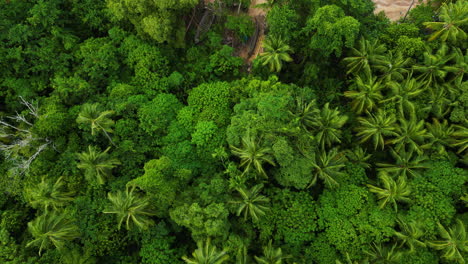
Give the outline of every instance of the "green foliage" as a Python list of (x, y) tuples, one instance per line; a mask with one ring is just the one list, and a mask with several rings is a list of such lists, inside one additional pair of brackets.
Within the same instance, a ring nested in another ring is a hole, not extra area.
[(338, 150), (335, 148), (327, 152), (323, 151), (323, 150), (315, 154), (312, 160), (313, 172), (313, 178), (309, 186), (309, 187), (316, 184), (318, 178), (324, 181), (324, 182), (327, 187), (334, 187), (340, 185), (336, 179), (336, 178), (342, 176), (342, 172), (340, 170), (345, 166), (346, 156), (342, 153), (338, 153)]
[(274, 36), (278, 36), (282, 38), (285, 42), (290, 43), (298, 35), (299, 27), (299, 21), (300, 17), (297, 12), (297, 11), (292, 8), (291, 5), (285, 4), (283, 5), (274, 5), (268, 12), (266, 17), (269, 31), (269, 35)]
[(335, 5), (327, 5), (318, 9), (313, 16), (308, 19), (307, 23), (306, 30), (311, 36), (309, 47), (312, 49), (316, 50), (326, 57), (334, 53), (337, 57), (341, 56), (342, 50), (345, 47), (349, 48), (353, 46), (358, 34), (360, 30), (360, 22), (354, 18), (349, 16), (345, 16), (345, 12), (339, 7)]
[(284, 255), (281, 248), (274, 248), (272, 245), (272, 240), (270, 240), (268, 244), (268, 245), (263, 247), (263, 256), (259, 257), (255, 256), (255, 260), (260, 264), (281, 264), (283, 263), (283, 259), (287, 259), (289, 257)]
[(326, 189), (319, 199), (319, 207), (317, 210), (319, 227), (324, 233), (326, 237), (326, 242), (333, 246), (344, 255), (347, 252), (356, 259), (364, 259), (363, 251), (368, 250), (368, 244), (373, 242), (377, 243), (386, 241), (393, 236), (393, 226), (395, 222), (395, 215), (389, 210), (379, 210), (374, 202), (372, 194), (364, 187), (361, 187), (351, 184), (341, 186), (338, 190)]
[(374, 263), (384, 264), (401, 263), (403, 256), (403, 252), (397, 250), (395, 243), (391, 248), (387, 246), (383, 246), (380, 244), (376, 244), (374, 243), (370, 251), (366, 251), (366, 254), (369, 255), (370, 260), (373, 264)]
[(263, 216), (269, 208), (263, 204), (268, 203), (269, 199), (259, 193), (263, 187), (262, 185), (254, 185), (250, 190), (246, 190), (241, 187), (236, 189), (241, 197), (237, 200), (231, 202), (235, 204), (239, 204), (237, 211), (237, 216), (243, 213), (245, 221), (249, 215), (253, 221), (258, 221), (259, 217)]
[(151, 135), (157, 135), (161, 133), (166, 133), (170, 122), (176, 119), (177, 112), (182, 108), (182, 105), (177, 99), (174, 95), (161, 93), (156, 96), (152, 101), (142, 106), (139, 110), (138, 114), (140, 121), (140, 127), (146, 132)]
[(43, 208), (46, 212), (50, 209), (56, 210), (61, 207), (65, 206), (68, 202), (73, 201), (74, 192), (64, 190), (63, 177), (59, 177), (53, 184), (51, 181), (46, 181), (46, 177), (43, 177), (40, 183), (25, 190), (26, 194), (31, 204), (35, 208)]
[(206, 243), (200, 242), (197, 243), (198, 248), (192, 253), (193, 259), (190, 259), (185, 256), (181, 258), (187, 263), (190, 264), (221, 264), (225, 262), (229, 259), (229, 255), (227, 255), (227, 251), (223, 250), (219, 252), (217, 251), (216, 247), (211, 245), (211, 240), (207, 239)]
[(288, 45), (279, 37), (272, 35), (267, 38), (263, 43), (264, 52), (260, 54), (262, 63), (263, 67), (264, 66), (268, 65), (271, 72), (275, 71), (280, 72), (282, 68), (282, 62), (289, 62), (293, 61), (289, 54), (292, 50), (289, 45)]
[(241, 162), (239, 167), (244, 167), (244, 173), (248, 173), (251, 169), (255, 169), (257, 174), (264, 177), (268, 177), (263, 167), (263, 163), (268, 163), (274, 166), (275, 164), (273, 159), (271, 155), (271, 149), (269, 148), (262, 147), (260, 139), (256, 139), (253, 135), (248, 134), (242, 138), (242, 149), (231, 145), (232, 153), (240, 158)]
[(380, 173), (379, 177), (383, 184), (383, 188), (378, 187), (371, 185), (367, 185), (372, 193), (376, 193), (379, 200), (381, 200), (379, 208), (383, 208), (388, 204), (386, 203), (391, 203), (397, 212), (397, 202), (410, 202), (409, 195), (411, 191), (407, 183), (407, 180), (403, 177), (399, 176), (396, 182), (392, 177), (385, 173)]
[(140, 197), (138, 194), (134, 193), (136, 187), (128, 188), (128, 186), (124, 192), (118, 191), (116, 194), (108, 193), (108, 199), (112, 204), (109, 208), (104, 211), (104, 213), (111, 214), (115, 214), (117, 218), (118, 222), (118, 229), (120, 229), (125, 220), (125, 226), (127, 230), (131, 230), (135, 226), (140, 230), (146, 230), (154, 222), (149, 218), (154, 214), (149, 207), (150, 207), (149, 200), (146, 198)]
[(160, 223), (153, 228), (144, 233), (142, 240), (142, 245), (139, 254), (142, 258), (142, 263), (147, 264), (175, 264), (180, 263), (180, 255), (181, 253), (179, 249), (174, 248), (174, 238), (169, 235), (168, 227)]
[(382, 14), (374, 16), (372, 0), (270, 0), (256, 7), (251, 0), (200, 1), (196, 0), (103, 1), (79, 0), (0, 1), (0, 190), (0, 264), (96, 263), (123, 264), (227, 263), (323, 264), (392, 263), (426, 264), (466, 262), (466, 215), (468, 150), (467, 137), (468, 96), (466, 39), (467, 25), (466, 1), (432, 1), (417, 4), (406, 17), (393, 24)]
[(338, 108), (330, 109), (329, 104), (330, 103), (326, 103), (319, 113), (318, 113), (306, 124), (310, 127), (316, 132), (315, 138), (323, 149), (325, 149), (325, 145), (329, 148), (334, 142), (341, 143), (341, 136), (342, 132), (341, 129), (348, 119), (347, 115), (340, 115)]
[(105, 150), (104, 152), (100, 152), (96, 147), (89, 145), (88, 148), (88, 152), (77, 153), (77, 156), (80, 161), (77, 165), (78, 168), (84, 170), (84, 175), (88, 182), (92, 183), (105, 184), (105, 178), (109, 177), (113, 168), (114, 168), (121, 163), (117, 159), (109, 157), (108, 151), (110, 150), (110, 147)]
[(249, 15), (240, 15), (236, 16), (232, 15), (228, 15), (227, 18), (226, 22), (225, 27), (235, 32), (236, 36), (239, 38), (243, 38), (252, 36), (255, 30), (255, 27), (253, 22)]
[(142, 190), (144, 190), (151, 199), (154, 199), (155, 206), (158, 210), (154, 214), (161, 215), (167, 215), (167, 209), (176, 201), (177, 188), (187, 182), (191, 175), (191, 171), (184, 169), (178, 169), (174, 168), (174, 162), (167, 157), (163, 156), (161, 158), (149, 161), (144, 165), (145, 174), (140, 177), (138, 177), (128, 182), (127, 185), (132, 186), (136, 186)]
[(369, 112), (367, 118), (360, 117), (357, 119), (360, 125), (356, 128), (357, 132), (357, 136), (361, 138), (360, 142), (362, 143), (367, 141), (372, 138), (374, 145), (374, 149), (376, 149), (380, 146), (382, 150), (383, 150), (388, 141), (386, 141), (384, 137), (393, 136), (397, 135), (396, 130), (397, 128), (395, 124), (396, 120), (395, 116), (392, 114), (387, 115), (386, 111), (379, 109), (375, 115), (370, 113)]
[(73, 224), (70, 220), (68, 220), (65, 212), (60, 214), (54, 212), (50, 213), (46, 213), (38, 217), (33, 221), (28, 223), (28, 228), (34, 238), (34, 239), (25, 246), (29, 247), (30, 246), (39, 247), (39, 256), (43, 250), (51, 247), (52, 245), (59, 249), (63, 248), (66, 242), (79, 238), (80, 235), (77, 226)]
[(91, 129), (91, 134), (94, 135), (97, 133), (102, 131), (110, 140), (108, 133), (112, 133), (113, 131), (111, 127), (116, 123), (108, 117), (115, 112), (109, 110), (107, 111), (100, 111), (98, 102), (93, 104), (84, 104), (76, 120), (77, 123), (82, 124), (90, 125)]
[(401, 246), (405, 245), (409, 247), (409, 253), (413, 253), (416, 251), (416, 247), (426, 247), (426, 244), (420, 239), (424, 236), (424, 232), (421, 228), (419, 223), (412, 221), (408, 223), (400, 219), (398, 220), (400, 231), (395, 231), (395, 235), (401, 242)]
[(218, 237), (222, 238), (226, 236), (229, 229), (229, 224), (227, 220), (228, 218), (229, 212), (223, 203), (212, 203), (205, 207), (200, 206), (197, 202), (190, 204), (184, 204), (170, 210), (170, 218), (179, 225), (186, 227), (191, 231), (192, 237), (196, 240), (205, 239), (209, 237)]
[(357, 49), (351, 46), (351, 56), (343, 59), (343, 62), (347, 64), (348, 71), (345, 73), (350, 74), (359, 75), (363, 72), (364, 77), (371, 78), (371, 66), (375, 65), (379, 65), (384, 59), (383, 55), (386, 50), (385, 45), (381, 44), (376, 40), (371, 42), (363, 38), (359, 39), (359, 45)]
[(111, 0), (106, 2), (113, 19), (118, 21), (123, 20), (128, 20), (134, 25), (136, 30), (141, 34), (150, 37), (158, 42), (163, 42), (167, 41), (180, 45), (181, 40), (176, 37), (181, 29), (179, 21), (177, 21), (177, 16), (183, 14), (185, 10), (192, 8), (197, 4), (197, 1), (191, 0), (186, 0), (174, 2), (170, 1), (142, 2), (131, 2), (119, 0)]
[(442, 225), (438, 222), (439, 235), (443, 240), (432, 241), (428, 242), (428, 245), (435, 248), (437, 250), (443, 250), (444, 252), (442, 257), (446, 259), (455, 261), (459, 263), (465, 263), (464, 257), (462, 252), (468, 252), (468, 243), (465, 225), (461, 220), (457, 219), (456, 224), (451, 228), (447, 229)]
[(439, 17), (442, 22), (427, 22), (423, 23), (426, 27), (430, 29), (435, 31), (429, 39), (431, 41), (439, 38), (444, 42), (448, 40), (453, 43), (459, 41), (461, 42), (467, 39), (467, 35), (462, 28), (464, 25), (468, 24), (468, 4), (463, 1), (458, 1), (455, 3), (443, 4), (440, 9)]
[(356, 76), (355, 83), (357, 90), (345, 91), (344, 95), (349, 98), (352, 98), (351, 106), (353, 110), (358, 114), (365, 112), (370, 111), (375, 108), (379, 101), (383, 100), (383, 97), (380, 91), (382, 89), (382, 85), (380, 81), (376, 81), (377, 79), (376, 77), (370, 78), (365, 82), (360, 76)]

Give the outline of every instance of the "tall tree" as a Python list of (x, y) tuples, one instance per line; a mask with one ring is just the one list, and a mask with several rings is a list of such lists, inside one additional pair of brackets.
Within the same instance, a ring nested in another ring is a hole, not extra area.
[(377, 197), (380, 201), (379, 208), (384, 208), (387, 204), (391, 204), (396, 212), (397, 210), (397, 202), (409, 202), (410, 198), (408, 197), (411, 192), (405, 177), (399, 176), (396, 182), (391, 176), (386, 173), (380, 173), (379, 177), (384, 187), (378, 187), (373, 185), (367, 184), (371, 192), (376, 193)]
[(339, 153), (337, 149), (335, 148), (327, 152), (324, 150), (320, 150), (319, 153), (315, 154), (312, 159), (313, 173), (313, 177), (311, 182), (308, 187), (312, 186), (316, 184), (318, 178), (322, 179), (327, 187), (332, 187), (340, 185), (335, 178), (344, 174), (340, 171), (345, 165), (346, 158), (344, 153)]
[(385, 53), (386, 49), (384, 45), (380, 43), (376, 40), (372, 42), (367, 39), (361, 38), (358, 44), (358, 48), (351, 48), (351, 56), (344, 59), (343, 58), (343, 62), (347, 64), (348, 71), (345, 73), (349, 74), (353, 74), (357, 76), (362, 74), (369, 79), (372, 75), (372, 70), (371, 65), (381, 65), (385, 60)]
[(121, 163), (117, 159), (111, 158), (107, 152), (110, 150), (110, 147), (105, 150), (104, 152), (100, 152), (96, 147), (92, 146), (88, 146), (88, 152), (83, 152), (76, 155), (80, 161), (77, 166), (79, 168), (85, 170), (85, 178), (90, 182), (96, 182), (99, 184), (105, 184), (105, 178), (109, 177), (113, 168), (114, 168)]
[(70, 241), (80, 237), (79, 231), (77, 226), (72, 222), (66, 218), (66, 213), (58, 214), (54, 212), (50, 213), (46, 213), (38, 217), (33, 221), (28, 223), (28, 228), (34, 238), (34, 240), (30, 242), (25, 246), (34, 246), (39, 247), (39, 256), (43, 250), (51, 247), (52, 245), (59, 249), (63, 247), (66, 241)]
[(399, 251), (396, 244), (394, 244), (391, 248), (387, 246), (383, 246), (380, 244), (376, 244), (374, 243), (370, 251), (365, 251), (365, 253), (369, 256), (370, 260), (370, 263), (381, 264), (400, 264), (404, 255), (403, 252)]
[(434, 55), (432, 51), (429, 47), (426, 52), (423, 53), (424, 59), (422, 65), (413, 65), (413, 70), (420, 73), (416, 80), (424, 83), (426, 87), (432, 87), (443, 82), (448, 72), (446, 65), (448, 61), (452, 60), (454, 54), (448, 54), (448, 45), (442, 45)]
[(26, 194), (31, 204), (35, 208), (43, 208), (47, 212), (51, 207), (55, 210), (66, 205), (69, 202), (73, 200), (74, 192), (65, 191), (64, 188), (63, 178), (60, 177), (53, 183), (47, 180), (43, 177), (40, 183), (30, 188), (26, 188)]
[(112, 133), (113, 131), (111, 127), (114, 125), (114, 121), (108, 117), (114, 113), (114, 111), (100, 111), (98, 102), (93, 104), (84, 104), (76, 120), (77, 123), (89, 124), (91, 127), (91, 134), (94, 135), (99, 132), (103, 132), (112, 143), (111, 137), (110, 139), (109, 133)]
[(116, 194), (108, 193), (108, 198), (112, 205), (106, 209), (103, 213), (110, 214), (115, 214), (117, 218), (118, 222), (118, 228), (120, 229), (123, 223), (125, 222), (125, 226), (127, 230), (131, 230), (134, 225), (140, 230), (146, 230), (154, 222), (149, 218), (154, 214), (150, 208), (150, 203), (148, 198), (139, 196), (138, 194), (134, 193), (135, 187), (127, 187), (125, 192), (118, 191)]
[(412, 77), (412, 73), (410, 73), (404, 81), (394, 81), (387, 83), (391, 90), (391, 93), (387, 99), (382, 101), (383, 104), (388, 101), (392, 101), (396, 103), (401, 117), (414, 117), (416, 110), (415, 105), (413, 102), (414, 99), (419, 97), (424, 91), (421, 84), (417, 80)]
[(205, 243), (201, 242), (197, 242), (198, 247), (192, 254), (193, 258), (189, 258), (185, 256), (181, 258), (187, 263), (190, 264), (221, 264), (226, 262), (230, 258), (226, 250), (218, 251), (216, 247), (211, 245), (211, 240), (209, 237)]
[(404, 58), (401, 52), (395, 52), (390, 51), (385, 54), (385, 57), (374, 66), (376, 70), (380, 72), (383, 75), (379, 76), (381, 80), (390, 81), (399, 81), (403, 80), (405, 75), (409, 73), (408, 69), (410, 62), (411, 58)]
[(356, 90), (352, 90), (344, 92), (345, 96), (352, 99), (351, 106), (353, 111), (360, 115), (363, 112), (370, 111), (376, 108), (379, 101), (383, 100), (383, 95), (380, 93), (383, 87), (381, 82), (377, 81), (377, 77), (368, 77), (364, 80), (358, 75), (354, 81)]
[(420, 120), (419, 122), (414, 118), (407, 120), (401, 117), (399, 120), (400, 125), (397, 128), (396, 132), (397, 134), (395, 138), (388, 142), (395, 145), (395, 150), (399, 151), (406, 147), (411, 151), (416, 151), (419, 155), (423, 155), (423, 149), (427, 147), (427, 145), (422, 145), (428, 136), (427, 131), (424, 127), (424, 120)]
[(266, 173), (263, 167), (263, 164), (268, 163), (275, 166), (274, 159), (271, 153), (271, 149), (266, 147), (261, 146), (261, 140), (254, 137), (247, 133), (247, 135), (242, 138), (242, 148), (231, 146), (232, 153), (241, 159), (240, 167), (244, 167), (244, 173), (249, 172), (253, 167), (260, 176), (267, 177)]
[(281, 38), (274, 36), (268, 36), (263, 43), (264, 52), (260, 54), (260, 58), (264, 66), (268, 65), (271, 71), (281, 72), (283, 62), (291, 62), (292, 60), (289, 54), (292, 50), (290, 46), (285, 43)]
[(241, 197), (234, 201), (231, 202), (239, 205), (237, 212), (237, 216), (239, 216), (243, 213), (245, 221), (249, 215), (253, 221), (258, 221), (259, 217), (265, 215), (265, 211), (269, 209), (266, 205), (270, 199), (260, 194), (260, 192), (264, 185), (256, 185), (249, 190), (245, 190), (244, 188), (240, 187), (236, 189)]
[(468, 3), (465, 1), (458, 1), (455, 3), (444, 3), (441, 7), (439, 16), (440, 22), (427, 22), (423, 23), (426, 27), (430, 29), (435, 31), (428, 40), (431, 41), (438, 39), (442, 40), (443, 42), (448, 41), (455, 43), (458, 41), (464, 41), (467, 39), (467, 35), (462, 28), (464, 26), (468, 24)]
[(324, 149), (326, 144), (329, 148), (334, 142), (341, 143), (341, 139), (342, 129), (341, 129), (348, 119), (347, 115), (341, 115), (338, 108), (332, 109), (329, 108), (329, 103), (326, 103), (319, 113), (317, 113), (309, 122), (305, 123), (315, 131), (315, 137), (320, 146)]
[(290, 258), (288, 256), (284, 256), (284, 255), (281, 248), (274, 248), (272, 245), (272, 240), (270, 240), (268, 244), (268, 245), (263, 247), (263, 256), (259, 257), (255, 256), (254, 257), (258, 264), (282, 264), (284, 259)]
[(398, 219), (399, 226), (401, 231), (395, 231), (394, 234), (401, 242), (400, 247), (406, 244), (409, 248), (409, 252), (412, 253), (416, 252), (416, 247), (426, 247), (426, 244), (421, 240), (425, 233), (420, 226), (416, 221), (412, 221), (408, 223), (402, 220), (403, 219)]
[(437, 151), (438, 154), (443, 155), (447, 155), (446, 147), (449, 147), (455, 131), (453, 126), (448, 126), (448, 121), (444, 119), (442, 122), (434, 118), (432, 123), (426, 123), (426, 127), (428, 131), (428, 141), (429, 139), (428, 145)]
[(440, 240), (427, 242), (429, 246), (433, 247), (437, 250), (441, 250), (444, 251), (443, 258), (451, 261), (455, 261), (459, 263), (465, 263), (464, 256), (463, 252), (468, 252), (468, 239), (464, 223), (458, 218), (455, 225), (447, 230), (444, 226), (437, 222), (440, 237), (443, 238)]
[(364, 143), (371, 139), (374, 144), (374, 149), (377, 149), (379, 146), (383, 150), (386, 143), (385, 137), (393, 136), (397, 136), (396, 129), (397, 131), (396, 120), (395, 115), (391, 114), (387, 115), (385, 111), (381, 109), (379, 109), (376, 114), (368, 113), (368, 117), (359, 117), (358, 119), (359, 125), (356, 129), (358, 138), (360, 136), (360, 143)]
[[(451, 146), (459, 148), (457, 153), (462, 153), (468, 149), (468, 128), (466, 125), (455, 125), (452, 127), (456, 130), (452, 133), (453, 138), (451, 141)], [(465, 124), (466, 124), (466, 118), (465, 120)]]
[(406, 151), (404, 148), (399, 151), (395, 151), (394, 149), (390, 149), (390, 153), (395, 160), (395, 162), (391, 164), (385, 163), (377, 163), (378, 169), (376, 169), (380, 172), (385, 172), (399, 177), (401, 176), (406, 178), (408, 176), (416, 177), (420, 176), (419, 171), (423, 170), (428, 168), (425, 162), (427, 159), (427, 157), (423, 155), (414, 155), (414, 150)]

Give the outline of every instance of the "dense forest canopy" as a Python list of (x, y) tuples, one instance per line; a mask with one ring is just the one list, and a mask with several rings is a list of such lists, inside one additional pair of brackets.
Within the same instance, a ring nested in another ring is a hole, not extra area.
[(307, 264), (370, 263), (443, 264), (468, 262), (468, 50), (468, 1), (432, 0), (419, 5), (398, 21), (390, 21), (383, 13), (375, 14), (372, 0), (269, 0), (257, 6), (249, 0), (105, 0), (0, 0), (0, 235), (0, 264), (98, 264), (184, 264)]

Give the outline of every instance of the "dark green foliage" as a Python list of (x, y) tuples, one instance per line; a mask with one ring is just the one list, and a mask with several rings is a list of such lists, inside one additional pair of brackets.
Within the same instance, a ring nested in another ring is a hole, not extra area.
[(166, 226), (162, 223), (157, 225), (148, 232), (145, 233), (142, 239), (142, 245), (139, 254), (142, 259), (142, 263), (147, 264), (175, 264), (180, 263), (180, 256), (181, 252), (180, 248), (174, 248), (174, 237), (169, 236), (169, 232)]
[(467, 6), (466, 1), (431, 1), (417, 5), (406, 17), (394, 22), (373, 13), (374, 0), (269, 0), (255, 7), (260, 1), (240, 0), (209, 1), (187, 0), (105, 0), (0, 0), (0, 263), (11, 264), (137, 264), (221, 263), (324, 264), (406, 263), (410, 264), (463, 263), (468, 260), (466, 244), (468, 160)]

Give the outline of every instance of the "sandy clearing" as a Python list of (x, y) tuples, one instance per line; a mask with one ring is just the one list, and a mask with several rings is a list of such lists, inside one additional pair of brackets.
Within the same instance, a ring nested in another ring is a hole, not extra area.
[(411, 5), (412, 5), (412, 9), (413, 8), (420, 4), (418, 0), (374, 0), (372, 1), (376, 4), (376, 8), (374, 12), (376, 14), (382, 11), (384, 11), (386, 15), (390, 20), (395, 21), (399, 19), (404, 16), (408, 11)]

